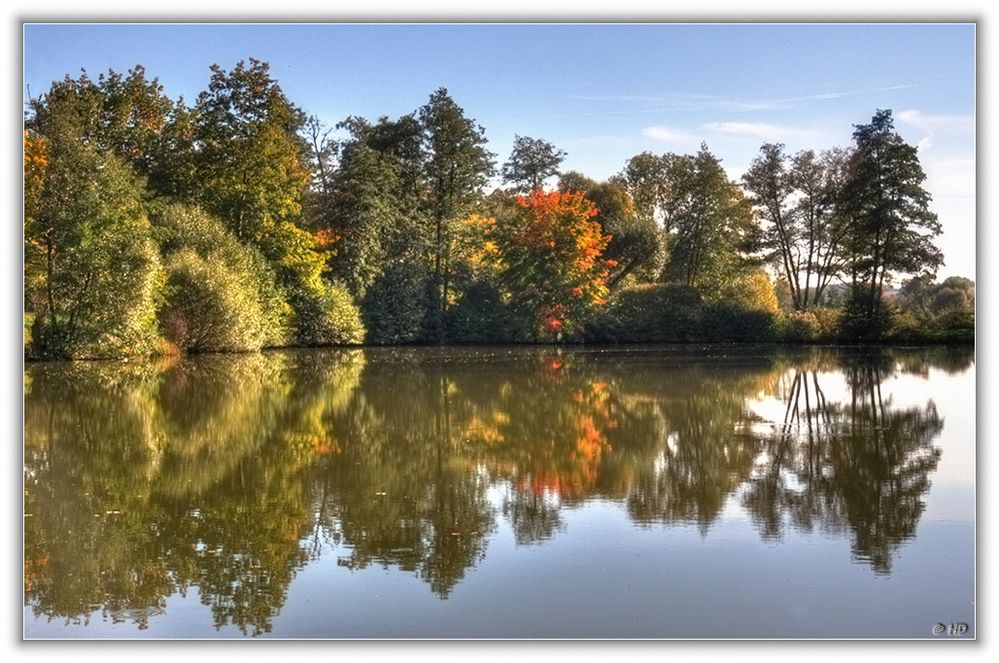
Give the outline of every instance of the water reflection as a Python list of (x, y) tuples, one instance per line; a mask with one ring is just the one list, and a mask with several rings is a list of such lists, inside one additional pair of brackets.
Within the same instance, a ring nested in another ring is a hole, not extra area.
[[(852, 533), (854, 555), (880, 573), (890, 573), (893, 551), (913, 534), (924, 507), (923, 498), (942, 452), (932, 444), (944, 425), (932, 400), (920, 407), (896, 408), (891, 397), (882, 395), (881, 383), (899, 372), (925, 375), (930, 363), (908, 355), (900, 359), (888, 353), (865, 356), (843, 356), (819, 352), (784, 375), (777, 391), (786, 401), (785, 415), (776, 433), (765, 438), (761, 460), (742, 502), (765, 538), (780, 538), (787, 524), (809, 532), (817, 525), (831, 531)], [(823, 383), (846, 380), (849, 398), (844, 402), (831, 402), (823, 389)], [(947, 370), (958, 367), (947, 362), (936, 365)]]
[[(564, 530), (564, 512), (598, 500), (620, 502), (638, 527), (693, 525), (707, 533), (732, 498), (750, 515), (763, 540), (781, 538), (789, 528), (826, 531), (851, 537), (853, 554), (878, 573), (890, 573), (894, 551), (914, 534), (940, 452), (932, 443), (944, 425), (932, 402), (900, 408), (881, 386), (895, 375), (926, 376), (930, 367), (958, 373), (971, 365), (970, 352), (937, 350), (860, 352), (742, 353), (737, 357), (692, 351), (589, 352), (424, 349), (408, 351), (307, 351), (232, 357), (204, 357), (149, 364), (86, 363), (30, 365), (25, 375), (25, 600), (37, 617), (85, 621), (95, 616), (144, 626), (165, 608), (167, 597), (196, 590), (218, 626), (232, 624), (251, 635), (269, 631), (296, 573), (312, 560), (329, 555), (349, 570), (378, 565), (417, 575), (444, 600), (483, 557), (503, 521), (518, 544), (542, 544)], [(752, 405), (768, 398), (782, 401), (783, 421), (764, 421)]]

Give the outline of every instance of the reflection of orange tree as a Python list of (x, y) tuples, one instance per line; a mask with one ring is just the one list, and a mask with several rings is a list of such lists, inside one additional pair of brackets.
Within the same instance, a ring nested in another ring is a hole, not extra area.
[[(500, 390), (495, 404), (500, 415), (491, 415), (489, 427), (478, 421), (466, 429), (471, 440), (480, 444), (483, 460), (495, 475), (509, 479), (517, 493), (527, 491), (537, 496), (549, 494), (565, 502), (577, 501), (588, 495), (598, 478), (600, 465), (612, 449), (606, 438), (606, 431), (617, 426), (611, 411), (611, 384), (595, 377), (573, 353), (543, 352), (536, 357), (536, 368), (518, 371), (516, 384)], [(460, 392), (480, 390), (486, 385), (462, 382)]]
[(929, 475), (935, 470), (941, 451), (931, 443), (944, 426), (931, 400), (923, 407), (899, 409), (881, 391), (881, 383), (898, 371), (925, 375), (930, 366), (936, 366), (932, 352), (897, 353), (882, 350), (873, 354), (840, 355), (839, 367), (850, 391), (848, 403), (829, 402), (821, 385), (831, 377), (805, 367), (790, 371), (785, 396), (787, 407), (782, 429), (764, 441), (768, 462), (757, 469), (743, 500), (765, 538), (781, 538), (787, 522), (797, 529), (810, 530), (817, 525), (833, 531), (849, 531), (854, 537), (853, 553), (881, 574), (890, 572), (894, 549), (913, 536), (924, 505), (922, 498), (929, 486)]
[[(562, 509), (596, 497), (622, 501), (636, 523), (694, 523), (706, 529), (742, 484), (744, 504), (767, 536), (779, 536), (785, 521), (853, 533), (855, 554), (881, 570), (889, 569), (891, 551), (914, 532), (926, 487), (940, 452), (930, 444), (942, 424), (933, 406), (900, 411), (880, 391), (881, 382), (896, 369), (919, 372), (919, 362), (887, 353), (874, 361), (840, 353), (779, 357), (763, 355), (720, 359), (679, 352), (621, 359), (587, 352), (424, 349), (417, 351), (310, 352), (185, 359), (165, 369), (145, 364), (47, 364), (28, 367), (25, 384), (25, 598), (36, 614), (79, 619), (96, 611), (143, 625), (172, 593), (197, 587), (219, 626), (230, 622), (251, 633), (266, 631), (296, 570), (310, 557), (327, 551), (322, 535), (339, 545), (340, 564), (352, 568), (390, 564), (418, 575), (445, 598), (484, 554), (499, 512), (509, 520), (519, 543), (549, 539), (562, 525)], [(772, 436), (753, 435), (746, 398), (774, 392), (789, 399), (790, 426)], [(815, 378), (829, 370), (847, 377), (852, 396), (846, 403), (828, 403)], [(498, 510), (489, 499), (491, 485), (502, 502)]]
[[(558, 507), (600, 495), (627, 501), (632, 517), (641, 522), (691, 521), (706, 525), (717, 516), (724, 501), (750, 473), (756, 445), (752, 439), (736, 432), (737, 424), (750, 417), (745, 407), (746, 397), (771, 388), (776, 376), (768, 359), (747, 363), (735, 369), (724, 363), (703, 368), (695, 362), (637, 364), (633, 362), (595, 361), (577, 354), (548, 352), (539, 356), (534, 370), (518, 372), (518, 383), (501, 388), (494, 404), (502, 414), (478, 418), (469, 429), (470, 439), (480, 442), (480, 457), (495, 477), (508, 479), (511, 489), (504, 506), (520, 542), (547, 538), (559, 526)], [(462, 384), (461, 394), (484, 388), (482, 382)]]

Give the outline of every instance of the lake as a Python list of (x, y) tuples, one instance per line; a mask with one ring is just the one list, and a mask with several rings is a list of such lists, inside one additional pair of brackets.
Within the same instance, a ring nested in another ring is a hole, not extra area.
[(966, 638), (975, 636), (975, 364), (971, 348), (774, 348), (733, 346), (596, 348), (448, 348), (305, 350), (176, 358), (147, 362), (29, 363), (24, 373), (24, 636), (30, 638), (535, 638)]

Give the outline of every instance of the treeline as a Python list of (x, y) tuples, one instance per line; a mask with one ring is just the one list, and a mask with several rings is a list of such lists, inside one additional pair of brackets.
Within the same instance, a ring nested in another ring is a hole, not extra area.
[[(441, 88), (419, 109), (398, 119), (350, 117), (330, 128), (289, 101), (264, 62), (251, 59), (227, 71), (214, 64), (208, 86), (192, 104), (170, 99), (141, 66), (128, 72), (66, 78), (29, 104), (24, 139), (26, 353), (34, 357), (111, 357), (176, 352), (244, 351), (293, 345), (483, 342), (882, 339), (940, 330), (973, 335), (974, 285), (964, 280), (941, 286), (931, 280), (942, 256), (931, 241), (940, 233), (915, 150), (893, 131), (890, 110), (855, 128), (853, 149), (787, 155), (781, 145), (766, 145), (741, 183), (733, 182), (705, 145), (694, 155), (644, 153), (631, 158), (619, 174), (602, 183), (560, 168), (566, 154), (545, 140), (517, 136), (509, 159), (499, 168), (481, 127)], [(918, 275), (893, 302), (882, 296), (893, 273)], [(847, 282), (849, 294), (833, 308), (829, 294)], [(933, 288), (961, 291), (958, 295), (935, 297)], [(487, 194), (489, 183), (498, 176), (504, 185)]]

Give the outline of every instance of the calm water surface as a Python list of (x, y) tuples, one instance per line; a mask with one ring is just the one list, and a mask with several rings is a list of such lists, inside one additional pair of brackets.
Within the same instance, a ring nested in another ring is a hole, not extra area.
[(25, 373), (24, 522), (24, 632), (27, 637), (933, 637), (934, 624), (968, 624), (964, 637), (974, 636), (975, 368), (970, 349), (800, 350), (692, 348), (317, 350), (177, 359), (156, 363), (58, 363), (29, 365)]

